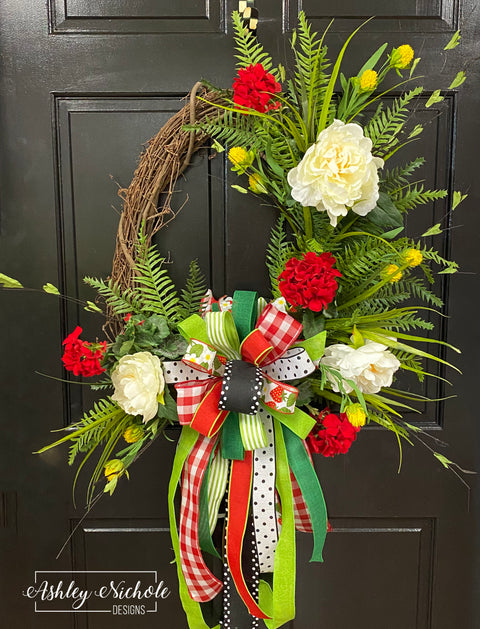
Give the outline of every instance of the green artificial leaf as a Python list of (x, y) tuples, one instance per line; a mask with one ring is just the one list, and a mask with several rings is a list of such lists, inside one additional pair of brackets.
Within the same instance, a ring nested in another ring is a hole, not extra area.
[(49, 294), (60, 295), (60, 293), (58, 289), (52, 284), (50, 283), (45, 283), (42, 288), (44, 292), (49, 293)]
[(413, 138), (419, 135), (423, 132), (423, 127), (421, 124), (417, 124), (408, 136), (408, 140), (409, 139)]
[(296, 403), (298, 407), (307, 405), (312, 401), (314, 397), (314, 393), (312, 388), (311, 381), (305, 380), (295, 385), (298, 390), (298, 394)]
[(422, 234), (422, 237), (426, 237), (440, 234), (444, 231), (441, 228), (441, 223), (437, 223), (432, 227)]
[(457, 30), (453, 35), (450, 40), (446, 45), (443, 50), (449, 50), (453, 49), (457, 46), (459, 45), (461, 37), (460, 32), (460, 30)]
[(96, 304), (92, 302), (87, 300), (87, 306), (84, 307), (84, 310), (91, 312), (96, 312), (104, 314), (103, 313), (103, 312)]
[(434, 104), (440, 102), (444, 100), (444, 98), (445, 97), (441, 96), (441, 91), (442, 90), (438, 89), (433, 92), (425, 105), (426, 108), (428, 108)]
[(243, 194), (247, 194), (248, 192), (248, 190), (241, 186), (234, 184), (232, 184), (231, 187), (232, 188), (238, 191)]
[(410, 70), (410, 76), (411, 78), (417, 66), (421, 59), (419, 56), (417, 59), (416, 57), (412, 63)]
[(468, 194), (463, 194), (459, 191), (454, 191), (453, 195), (452, 210), (453, 210), (464, 200), (468, 197)]
[(448, 469), (450, 464), (451, 465), (454, 464), (453, 462), (443, 455), (440, 454), (436, 452), (433, 452), (434, 456), (439, 460), (444, 467)]
[(382, 238), (387, 239), (392, 239), (394, 238), (404, 230), (404, 226), (385, 232), (381, 235)]
[(131, 350), (134, 344), (134, 340), (132, 339), (122, 343), (118, 351), (118, 356), (124, 356), (130, 353)]
[(437, 273), (440, 274), (453, 274), (457, 272), (458, 268), (455, 266), (450, 266)]
[(454, 89), (458, 87), (463, 84), (463, 83), (466, 79), (466, 73), (463, 71), (459, 71), (456, 76), (455, 78), (450, 85), (448, 89)]
[(212, 147), (217, 153), (221, 153), (225, 151), (225, 148), (215, 139), (213, 139), (212, 143)]
[(167, 386), (164, 391), (164, 404), (159, 404), (158, 406), (157, 417), (161, 419), (166, 419), (171, 422), (179, 422), (178, 417), (177, 406), (176, 402), (171, 395)]
[(407, 428), (413, 432), (422, 432), (422, 429), (417, 426), (414, 425), (407, 422), (404, 422), (404, 424)]
[(105, 485), (104, 489), (104, 493), (109, 493), (111, 497), (112, 496), (114, 492), (117, 485), (118, 480), (118, 476), (114, 476), (114, 478)]
[(321, 314), (316, 314), (310, 310), (305, 310), (304, 312), (302, 321), (303, 325), (303, 334), (305, 339), (309, 339), (325, 329), (325, 317)]
[(359, 349), (358, 348), (363, 346), (365, 343), (364, 339), (362, 335), (358, 330), (355, 324), (353, 327), (353, 345), (355, 349)]
[(389, 43), (385, 43), (376, 50), (362, 67), (358, 73), (359, 78), (365, 71), (373, 68), (377, 63), (383, 54)]
[(403, 228), (403, 219), (401, 214), (387, 193), (380, 192), (376, 207), (368, 213), (367, 218), (374, 224), (382, 228), (396, 228), (400, 227)]
[(23, 288), (23, 285), (17, 280), (6, 275), (2, 273), (0, 273), (0, 285), (6, 288)]
[(278, 65), (278, 69), (280, 76), (280, 78), (282, 83), (285, 82), (286, 74), (286, 72), (284, 66), (281, 64)]

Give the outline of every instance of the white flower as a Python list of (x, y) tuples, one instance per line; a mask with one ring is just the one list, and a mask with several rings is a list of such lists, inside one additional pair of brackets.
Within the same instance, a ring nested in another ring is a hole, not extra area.
[[(365, 344), (357, 349), (344, 344), (335, 344), (326, 348), (325, 353), (320, 362), (337, 370), (344, 379), (353, 380), (360, 391), (369, 394), (380, 392), (381, 388), (391, 386), (394, 373), (400, 368), (400, 361), (389, 351), (385, 345), (367, 340)], [(327, 374), (328, 380), (332, 383), (332, 387), (335, 392), (339, 392), (338, 382), (334, 375)], [(343, 380), (342, 385), (346, 393), (352, 392), (352, 387)]]
[(377, 169), (383, 167), (383, 160), (372, 155), (372, 141), (364, 136), (362, 127), (354, 123), (346, 124), (339, 120), (335, 121), (319, 134), (316, 143), (309, 147), (299, 164), (288, 172), (288, 181), (292, 189), (291, 196), (305, 207), (312, 206), (318, 210), (327, 212), (332, 226), (336, 226), (338, 217), (347, 215), (349, 207), (358, 215), (364, 216), (375, 207), (379, 196), (378, 176)]
[(139, 352), (134, 354), (123, 356), (116, 367), (111, 376), (115, 391), (112, 397), (126, 413), (143, 416), (143, 421), (147, 422), (156, 416), (158, 408), (158, 398), (163, 392), (165, 384), (161, 363), (158, 357), (148, 352)]

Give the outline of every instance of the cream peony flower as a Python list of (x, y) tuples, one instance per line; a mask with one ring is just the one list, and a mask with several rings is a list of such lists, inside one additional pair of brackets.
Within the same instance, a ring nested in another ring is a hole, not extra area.
[[(382, 388), (391, 386), (394, 373), (400, 368), (400, 361), (389, 351), (385, 345), (372, 341), (366, 340), (365, 344), (357, 349), (344, 344), (335, 344), (326, 348), (325, 353), (320, 362), (337, 370), (344, 379), (353, 380), (362, 393), (370, 394), (379, 392)], [(338, 381), (333, 375), (328, 374), (327, 378), (332, 383), (332, 387), (335, 392), (339, 392)], [(349, 393), (354, 389), (344, 380), (343, 385), (345, 391)]]
[(350, 208), (358, 215), (364, 216), (375, 207), (379, 196), (379, 181), (377, 169), (383, 167), (383, 160), (372, 155), (372, 141), (364, 136), (362, 127), (354, 123), (346, 124), (339, 120), (335, 121), (319, 134), (316, 143), (309, 147), (299, 164), (289, 171), (287, 178), (292, 189), (291, 196), (305, 207), (312, 206), (318, 210), (327, 212), (332, 226), (336, 226), (338, 217), (345, 216)]
[(165, 382), (160, 359), (149, 352), (144, 351), (122, 357), (111, 376), (115, 391), (112, 397), (126, 413), (133, 415), (142, 415), (145, 423), (154, 418), (157, 413), (159, 396), (164, 392)]

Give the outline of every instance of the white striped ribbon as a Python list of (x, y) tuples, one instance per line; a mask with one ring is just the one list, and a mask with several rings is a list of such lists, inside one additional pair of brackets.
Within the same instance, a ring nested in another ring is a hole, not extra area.
[(235, 348), (239, 348), (239, 341), (234, 322), (230, 311), (224, 311), (220, 312), (208, 312), (205, 316), (205, 320), (207, 327), (207, 334), (211, 342), (219, 352), (231, 360), (241, 359), (241, 355)]
[(222, 457), (221, 452), (221, 448), (218, 448), (211, 463), (208, 479), (208, 509), (210, 533), (213, 534), (218, 518), (218, 514), (222, 498), (225, 494), (228, 480), (229, 470), (229, 460)]
[(263, 424), (258, 414), (250, 415), (239, 413), (239, 424), (242, 441), (245, 450), (254, 450), (263, 447), (267, 444), (267, 438)]

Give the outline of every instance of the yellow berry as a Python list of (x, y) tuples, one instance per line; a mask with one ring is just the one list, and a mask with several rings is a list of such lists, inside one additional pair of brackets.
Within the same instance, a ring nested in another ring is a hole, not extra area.
[(112, 459), (105, 464), (104, 469), (104, 473), (108, 481), (110, 481), (119, 476), (120, 474), (124, 470), (124, 466), (122, 461), (118, 459)]
[(365, 425), (366, 421), (366, 414), (361, 405), (357, 403), (349, 405), (346, 409), (346, 412), (348, 420), (353, 426), (357, 427), (361, 427)]
[(263, 194), (267, 193), (267, 189), (266, 189), (264, 181), (260, 174), (256, 173), (249, 176), (249, 187), (252, 192), (259, 194)]
[(391, 283), (397, 282), (402, 278), (402, 273), (399, 268), (396, 264), (389, 264), (383, 269), (382, 276), (384, 279), (388, 279)]
[(397, 48), (398, 49), (393, 49), (390, 61), (390, 65), (395, 68), (402, 69), (406, 69), (413, 59), (414, 55), (414, 51), (412, 47), (408, 44), (404, 44)]
[(143, 437), (144, 433), (143, 427), (137, 424), (135, 424), (128, 427), (123, 434), (124, 440), (128, 443), (135, 443), (139, 441)]
[(405, 263), (412, 267), (418, 266), (422, 263), (423, 257), (422, 253), (418, 249), (412, 248), (406, 251), (404, 255)]
[(378, 76), (376, 71), (372, 70), (365, 70), (360, 78), (360, 89), (363, 91), (369, 91), (374, 90), (377, 85)]

